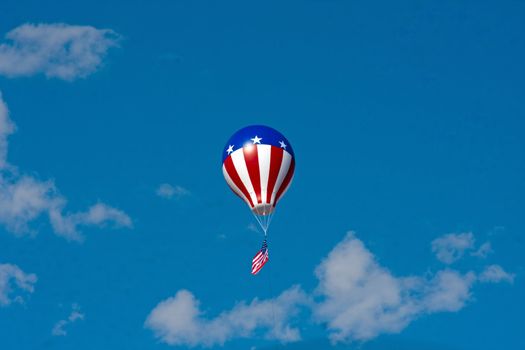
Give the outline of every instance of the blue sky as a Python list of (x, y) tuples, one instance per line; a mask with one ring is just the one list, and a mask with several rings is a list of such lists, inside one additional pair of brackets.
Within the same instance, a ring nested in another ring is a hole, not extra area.
[[(0, 3), (0, 88), (4, 110), (0, 108), (0, 338), (1, 349), (168, 349), (207, 345), (232, 349), (467, 349), (522, 349), (525, 302), (523, 243), (525, 195), (524, 119), (525, 3), (509, 1), (370, 2), (361, 4), (341, 1), (244, 2), (134, 1), (47, 2), (7, 0)], [(293, 145), (297, 163), (294, 182), (280, 204), (270, 229), (270, 261), (256, 278), (249, 274), (251, 258), (260, 245), (261, 234), (249, 228), (255, 221), (244, 203), (232, 194), (223, 180), (220, 161), (223, 144), (235, 130), (250, 124), (267, 124), (283, 132)], [(300, 334), (300, 339), (277, 334), (279, 322)], [(175, 190), (171, 196), (158, 196), (160, 185), (169, 184)], [(246, 316), (255, 318), (253, 330), (234, 324), (233, 319), (244, 324)], [(355, 284), (346, 284), (357, 270), (363, 273)], [(292, 290), (295, 294), (287, 302), (278, 296)], [(336, 269), (342, 275), (335, 283), (330, 276)], [(336, 293), (332, 287), (338, 280), (345, 283)], [(194, 329), (176, 325), (181, 318)], [(203, 312), (192, 318), (190, 310)]]

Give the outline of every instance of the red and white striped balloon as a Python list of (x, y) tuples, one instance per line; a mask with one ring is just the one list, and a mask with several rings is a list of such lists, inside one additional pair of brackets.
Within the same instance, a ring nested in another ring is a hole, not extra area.
[(238, 131), (231, 137), (226, 146), (223, 155), (223, 174), (230, 188), (242, 199), (248, 204), (254, 214), (259, 219), (265, 233), (269, 220), (277, 204), (291, 184), (295, 168), (295, 159), (293, 150), (289, 142), (281, 133), (267, 126), (256, 125), (244, 128)]

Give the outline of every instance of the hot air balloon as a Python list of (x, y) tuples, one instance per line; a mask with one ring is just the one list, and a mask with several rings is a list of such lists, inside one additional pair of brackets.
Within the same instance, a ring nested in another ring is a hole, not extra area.
[(263, 230), (265, 237), (277, 204), (291, 184), (294, 173), (295, 165), (294, 152), (290, 143), (280, 132), (270, 127), (261, 125), (254, 125), (242, 128), (232, 135), (226, 144), (223, 152), (222, 163), (223, 173), (227, 183), (234, 193), (238, 195), (249, 207)]

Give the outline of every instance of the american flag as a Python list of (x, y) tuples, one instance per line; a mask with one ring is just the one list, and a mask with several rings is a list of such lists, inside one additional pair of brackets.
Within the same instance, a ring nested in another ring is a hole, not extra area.
[(251, 274), (256, 275), (262, 268), (269, 259), (267, 243), (266, 239), (265, 239), (260, 250), (254, 257), (252, 260), (252, 267)]

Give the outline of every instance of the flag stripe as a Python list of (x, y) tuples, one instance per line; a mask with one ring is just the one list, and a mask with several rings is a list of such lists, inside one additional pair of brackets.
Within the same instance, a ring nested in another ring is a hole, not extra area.
[(254, 262), (255, 263), (259, 263), (263, 260), (265, 256), (262, 254), (261, 255), (261, 256), (257, 258)]
[(267, 247), (267, 243), (266, 239), (265, 239), (260, 250), (254, 257), (252, 260), (252, 267), (251, 272), (254, 276), (255, 275), (259, 272), (269, 259), (269, 256)]
[(268, 256), (266, 255), (265, 254), (264, 260), (261, 262), (254, 265), (252, 265), (252, 274), (255, 275), (259, 272), (268, 260)]

